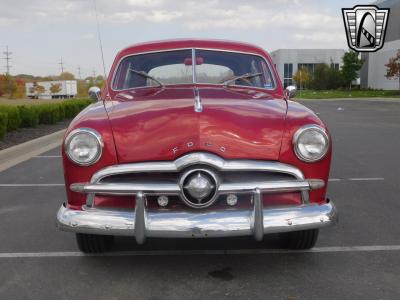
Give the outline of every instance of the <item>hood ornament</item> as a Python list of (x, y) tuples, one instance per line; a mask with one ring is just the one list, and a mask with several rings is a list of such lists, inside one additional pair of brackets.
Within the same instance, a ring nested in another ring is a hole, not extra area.
[(194, 90), (194, 99), (195, 103), (194, 108), (195, 112), (202, 112), (203, 110), (203, 109), (200, 96), (199, 91), (197, 87), (195, 87)]

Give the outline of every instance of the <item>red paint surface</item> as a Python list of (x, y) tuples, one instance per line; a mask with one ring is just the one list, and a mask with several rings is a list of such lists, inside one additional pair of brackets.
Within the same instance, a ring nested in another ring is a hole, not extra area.
[[(196, 151), (209, 151), (222, 155), (227, 158), (248, 158), (270, 160), (278, 160), (285, 120), (286, 110), (286, 102), (281, 99), (275, 100), (267, 93), (250, 89), (244, 89), (213, 87), (200, 87), (199, 92), (204, 111), (200, 113), (194, 112), (194, 92), (192, 86), (158, 89), (149, 95), (148, 90), (143, 93), (143, 89), (122, 93), (124, 96), (128, 94), (134, 98), (128, 101), (115, 101), (108, 111), (115, 140), (118, 158), (121, 163), (153, 160), (173, 160), (185, 153)], [(117, 98), (123, 99), (120, 93)]]

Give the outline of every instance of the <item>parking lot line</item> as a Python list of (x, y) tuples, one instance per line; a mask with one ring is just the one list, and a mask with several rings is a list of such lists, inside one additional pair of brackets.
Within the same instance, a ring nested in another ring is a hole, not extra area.
[(61, 186), (65, 186), (65, 184), (63, 183), (51, 183), (47, 184), (0, 184), (0, 187), (46, 187)]
[(385, 180), (385, 178), (379, 177), (372, 177), (370, 178), (337, 178), (329, 178), (328, 180), (329, 182), (333, 182), (348, 181), (381, 181)]
[(347, 180), (354, 181), (377, 181), (384, 180), (384, 178), (378, 177), (374, 178), (350, 178)]
[(228, 250), (173, 250), (127, 251), (110, 252), (102, 253), (86, 254), (81, 252), (75, 251), (47, 252), (20, 252), (0, 253), (0, 259), (15, 258), (37, 258), (72, 257), (82, 257), (86, 256), (90, 257), (97, 256), (111, 257), (128, 256), (160, 256), (183, 255), (235, 255), (258, 254), (288, 254), (311, 253), (326, 253), (349, 252), (365, 252), (388, 251), (400, 251), (400, 245), (373, 245), (369, 246), (362, 246), (318, 247), (308, 250), (294, 250), (272, 249), (250, 249)]

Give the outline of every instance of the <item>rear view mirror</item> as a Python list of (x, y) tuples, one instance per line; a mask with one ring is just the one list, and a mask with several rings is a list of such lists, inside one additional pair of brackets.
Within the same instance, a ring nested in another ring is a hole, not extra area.
[(290, 85), (291, 86), (287, 86), (285, 90), (285, 95), (287, 99), (291, 99), (291, 98), (295, 97), (295, 96), (297, 92), (297, 90), (296, 86)]
[(88, 93), (91, 99), (96, 100), (94, 101), (99, 101), (100, 99), (101, 89), (99, 87), (95, 86), (89, 88)]
[[(204, 58), (202, 57), (196, 57), (196, 65), (202, 65), (204, 62)], [(184, 64), (187, 66), (191, 66), (192, 64), (192, 58), (185, 58), (184, 60)]]

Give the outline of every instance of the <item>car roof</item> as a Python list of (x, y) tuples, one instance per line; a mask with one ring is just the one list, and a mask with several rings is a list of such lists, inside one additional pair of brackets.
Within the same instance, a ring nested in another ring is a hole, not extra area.
[(169, 40), (164, 40), (152, 41), (135, 44), (125, 48), (120, 52), (118, 56), (124, 56), (132, 54), (138, 53), (167, 50), (186, 48), (218, 49), (222, 50), (253, 53), (265, 56), (266, 52), (261, 48), (257, 46), (247, 43), (243, 42), (222, 40), (206, 39), (171, 39)]

